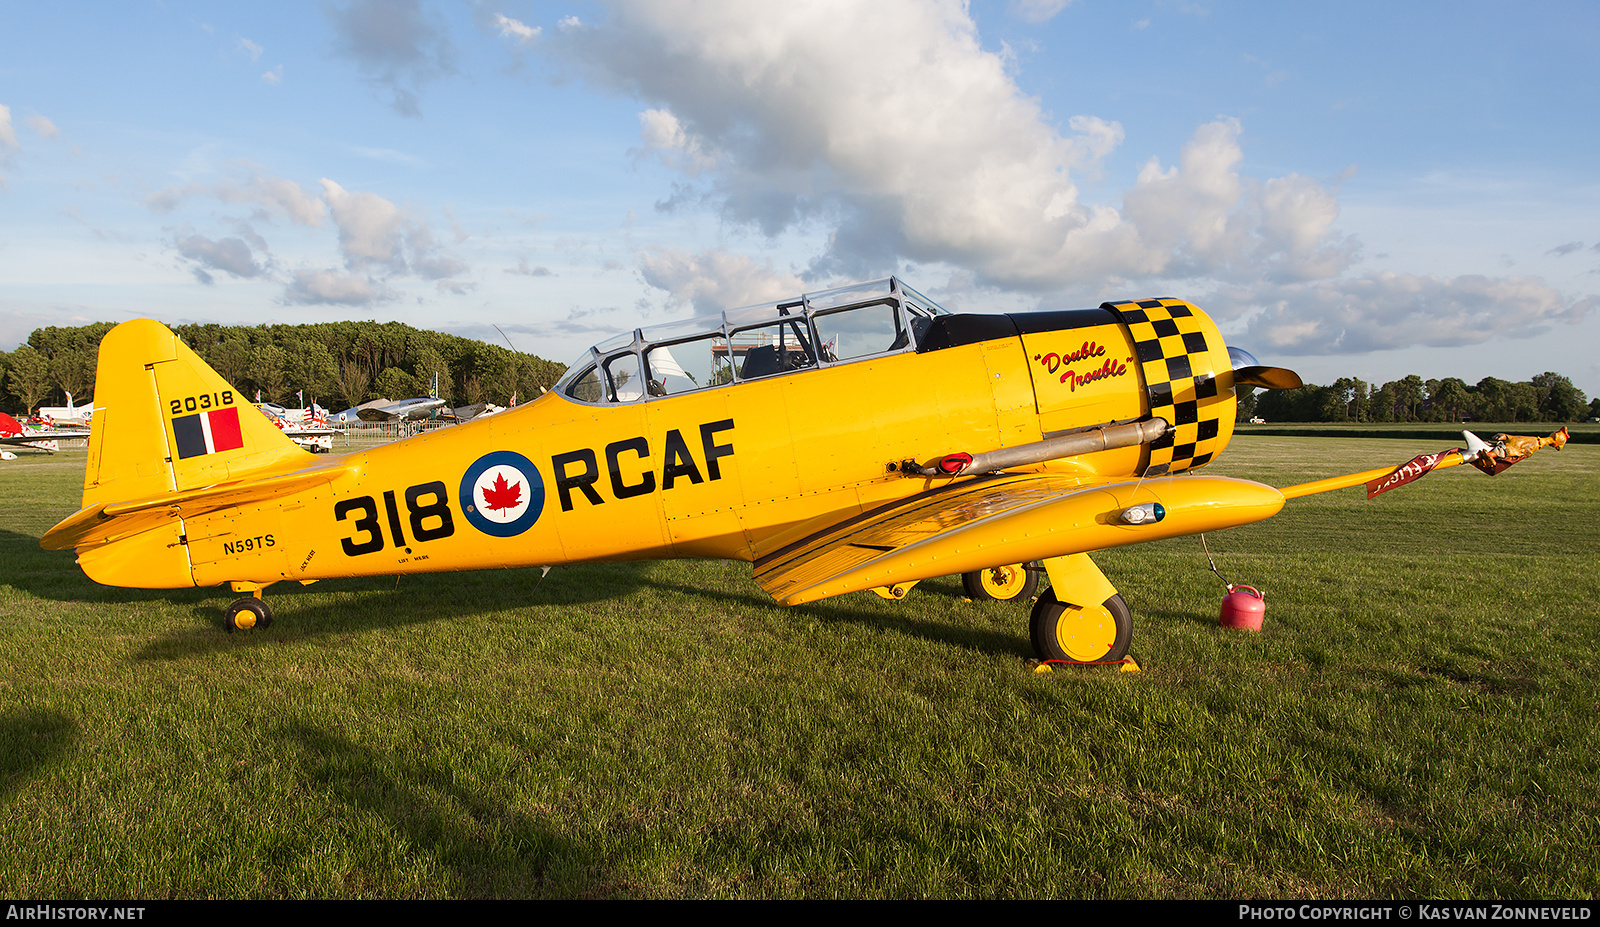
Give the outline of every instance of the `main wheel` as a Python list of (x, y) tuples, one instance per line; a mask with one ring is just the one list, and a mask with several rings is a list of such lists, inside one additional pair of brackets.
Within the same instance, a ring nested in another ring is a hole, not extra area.
[(272, 618), (270, 610), (264, 602), (253, 597), (239, 599), (229, 605), (225, 613), (225, 629), (230, 633), (237, 630), (263, 629), (271, 625)]
[(1034, 594), (1038, 584), (1037, 573), (1028, 569), (1028, 564), (1009, 564), (962, 574), (963, 585), (968, 597), (976, 601), (1025, 601)]
[(1054, 590), (1050, 589), (1040, 596), (1032, 611), (1030, 625), (1032, 643), (1041, 660), (1080, 663), (1116, 662), (1126, 655), (1131, 641), (1132, 623), (1131, 611), (1120, 594), (1113, 595), (1102, 604), (1091, 608), (1081, 608), (1058, 601)]

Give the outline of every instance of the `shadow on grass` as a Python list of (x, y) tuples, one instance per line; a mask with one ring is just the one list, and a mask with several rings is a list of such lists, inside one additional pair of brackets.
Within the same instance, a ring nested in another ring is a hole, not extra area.
[(223, 587), (202, 591), (208, 600), (191, 608), (197, 626), (168, 634), (136, 652), (134, 660), (151, 661), (183, 659), (247, 647), (276, 645), (296, 640), (388, 630), (415, 624), (452, 620), (532, 606), (573, 606), (627, 595), (638, 587), (642, 563), (610, 563), (558, 568), (543, 577), (537, 568), (412, 575), (323, 581), (309, 587), (287, 582), (270, 587), (263, 596), (275, 614), (270, 628), (231, 634), (224, 632), (223, 609), (240, 596)]
[[(788, 609), (779, 606), (766, 594), (712, 591), (688, 584), (645, 577), (640, 585), (678, 593), (689, 597), (741, 604), (753, 610), (775, 610), (793, 615), (796, 621), (812, 620), (843, 624), (852, 624), (988, 654), (1029, 657), (1033, 655), (1028, 639), (1028, 613), (1018, 605), (1018, 633), (1014, 635), (932, 619), (910, 613), (916, 606), (908, 600), (894, 602), (883, 600), (890, 611), (876, 611), (849, 605), (852, 596), (841, 596)], [(953, 608), (976, 608), (959, 595), (949, 595), (935, 583), (919, 585), (910, 595), (926, 592), (924, 599), (936, 595), (941, 604), (954, 598)]]
[(498, 797), (465, 789), (449, 767), (363, 746), (335, 732), (296, 722), (276, 731), (301, 769), (300, 781), (363, 815), (379, 816), (397, 837), (396, 843), (412, 846), (452, 873), (449, 893), (457, 897), (605, 897), (617, 890), (617, 880), (607, 878), (603, 862), (558, 833), (558, 828), (509, 807)]
[(63, 602), (114, 603), (137, 602), (168, 599), (181, 590), (132, 589), (99, 585), (89, 579), (76, 564), (76, 554), (72, 551), (53, 551), (40, 548), (38, 537), (13, 531), (0, 529), (0, 562), (5, 564), (4, 572), (0, 574), (0, 582), (37, 597)]
[(71, 718), (54, 711), (9, 710), (0, 714), (0, 799), (6, 798), (18, 789), (41, 768), (70, 749), (77, 736), (77, 725)]

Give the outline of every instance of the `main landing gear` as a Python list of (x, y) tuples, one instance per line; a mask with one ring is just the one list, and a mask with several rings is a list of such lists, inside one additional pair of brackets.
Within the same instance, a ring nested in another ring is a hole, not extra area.
[(1085, 664), (1119, 662), (1126, 656), (1131, 640), (1133, 614), (1123, 598), (1085, 553), (1042, 560), (1053, 586), (1038, 597), (1031, 614), (1030, 635), (1034, 648), (1041, 661)]
[(968, 597), (976, 601), (1025, 601), (1033, 595), (1038, 585), (1038, 573), (1043, 568), (1037, 562), (1028, 564), (1012, 564), (988, 568), (962, 574), (963, 585)]

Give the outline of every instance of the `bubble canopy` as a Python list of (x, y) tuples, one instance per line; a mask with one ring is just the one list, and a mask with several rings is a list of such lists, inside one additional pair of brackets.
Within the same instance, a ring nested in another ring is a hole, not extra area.
[(793, 299), (734, 309), (715, 314), (638, 329), (598, 342), (573, 363), (555, 386), (555, 391), (570, 400), (588, 404), (642, 401), (897, 353), (914, 351), (936, 316), (948, 314), (941, 307), (894, 277), (804, 294)]

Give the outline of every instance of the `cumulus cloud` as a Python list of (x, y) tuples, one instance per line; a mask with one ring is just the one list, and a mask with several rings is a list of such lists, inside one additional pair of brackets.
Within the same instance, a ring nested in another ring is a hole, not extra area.
[[(11, 156), (20, 149), (11, 120), (11, 114), (9, 106), (0, 103), (0, 167), (8, 166), (11, 161)], [(0, 172), (0, 191), (4, 191), (7, 187), (7, 178), (5, 172)]]
[[(193, 268), (196, 278), (201, 282), (209, 285), (215, 282), (208, 269), (225, 272), (237, 278), (251, 278), (260, 276), (265, 269), (257, 263), (250, 244), (241, 237), (229, 237), (215, 240), (195, 233), (186, 225), (174, 238), (173, 244), (179, 254), (198, 265)], [(257, 235), (256, 241), (264, 246)]]
[(324, 196), (339, 231), (340, 249), (350, 270), (399, 274), (413, 273), (426, 279), (439, 280), (456, 276), (466, 269), (464, 265), (442, 251), (425, 222), (411, 217), (398, 206), (377, 194), (347, 191), (335, 181), (324, 178), (320, 182), (324, 190)]
[(60, 131), (51, 120), (45, 116), (36, 114), (27, 118), (25, 122), (33, 131), (44, 139), (51, 140), (59, 137)]
[(339, 232), (340, 246), (348, 264), (354, 268), (381, 265), (391, 270), (404, 272), (405, 264), (402, 248), (402, 235), (405, 215), (395, 204), (380, 196), (370, 193), (350, 193), (334, 181), (325, 178), (319, 181)]
[(320, 270), (304, 270), (296, 273), (285, 291), (284, 300), (290, 304), (328, 304), (356, 306), (392, 299), (394, 294), (373, 279), (359, 275), (342, 273), (335, 269)]
[(519, 20), (497, 13), (493, 17), (493, 25), (501, 37), (507, 38), (524, 45), (531, 44), (539, 35), (542, 30), (538, 27), (530, 27)]
[(297, 225), (320, 227), (328, 209), (320, 198), (308, 193), (292, 180), (267, 174), (257, 165), (242, 161), (234, 170), (234, 179), (214, 184), (194, 183), (174, 186), (152, 193), (145, 198), (146, 206), (158, 212), (169, 212), (190, 196), (209, 196), (224, 202), (254, 204), (269, 214), (281, 214)]
[(655, 153), (663, 164), (693, 176), (714, 166), (717, 160), (701, 149), (700, 139), (687, 134), (673, 112), (661, 109), (649, 109), (640, 113), (641, 137), (645, 151)]
[(640, 116), (643, 147), (694, 181), (668, 201), (668, 206), (714, 201), (728, 220), (755, 225), (770, 235), (813, 221), (833, 228), (828, 249), (811, 267), (811, 275), (880, 273), (902, 259), (970, 267), (988, 284), (1043, 291), (1118, 276), (1245, 271), (1271, 264), (1274, 272), (1292, 279), (1347, 263), (1350, 253), (1328, 237), (1337, 209), (1331, 194), (1313, 180), (1291, 176), (1262, 184), (1237, 175), (1239, 123), (1223, 119), (1201, 128), (1172, 169), (1151, 160), (1123, 209), (1082, 203), (1076, 178), (1093, 176), (1125, 137), (1121, 124), (1090, 115), (1075, 116), (1062, 133), (1008, 75), (1001, 55), (983, 49), (965, 5), (953, 0), (888, 0), (865, 5), (844, 0), (772, 8), (747, 4), (622, 0), (603, 23), (565, 33), (559, 45), (597, 79), (652, 103)]
[[(284, 297), (287, 302), (359, 305), (395, 298), (387, 284), (395, 278), (412, 277), (435, 281), (439, 292), (464, 293), (468, 285), (456, 280), (470, 269), (438, 244), (426, 221), (376, 193), (348, 190), (331, 179), (320, 179), (320, 197), (288, 179), (271, 175), (252, 163), (235, 164), (232, 178), (220, 182), (179, 184), (146, 196), (146, 205), (158, 212), (172, 212), (190, 198), (200, 197), (254, 206), (254, 218), (286, 217), (295, 225), (320, 228), (330, 216), (338, 234), (337, 245), (345, 270), (300, 270), (287, 285)], [(243, 218), (227, 219), (235, 235), (215, 238), (197, 233), (186, 224), (171, 242), (182, 258), (194, 262), (196, 278), (207, 284), (215, 282), (212, 271), (222, 271), (237, 277), (279, 277), (271, 260), (258, 257), (269, 253), (267, 241)]]
[(1493, 338), (1525, 338), (1541, 334), (1556, 322), (1575, 324), (1600, 305), (1600, 297), (1569, 299), (1537, 278), (1520, 277), (1493, 278), (1475, 275), (1444, 278), (1390, 272), (1344, 279), (1221, 290), (1207, 301), (1207, 308), (1223, 318), (1255, 313), (1248, 321), (1246, 343), (1264, 350), (1293, 355), (1349, 354), (1414, 346), (1449, 347), (1483, 343)]
[(1033, 23), (1042, 23), (1048, 21), (1073, 2), (1073, 0), (1012, 0), (1010, 7), (1011, 12), (1026, 21)]
[(806, 287), (797, 275), (775, 270), (769, 260), (759, 262), (752, 257), (716, 250), (695, 253), (673, 248), (656, 248), (639, 254), (639, 267), (646, 282), (653, 287), (666, 291), (673, 307), (692, 304), (696, 312), (707, 313), (779, 299), (801, 293)]
[(505, 273), (534, 277), (555, 276), (546, 266), (531, 266), (526, 257), (520, 257), (516, 268), (505, 268)]
[(337, 38), (336, 52), (354, 61), (361, 72), (377, 87), (391, 94), (391, 106), (402, 116), (420, 117), (419, 92), (423, 85), (441, 76), (454, 73), (453, 50), (442, 24), (430, 21), (424, 14), (417, 0), (356, 0), (346, 8), (330, 8), (328, 12)]
[[(726, 222), (756, 227), (766, 234), (823, 231), (827, 242), (802, 273), (719, 251), (646, 250), (637, 261), (645, 282), (705, 311), (812, 288), (826, 278), (878, 276), (912, 263), (948, 267), (969, 289), (1013, 294), (1153, 287), (1216, 292), (1210, 308), (1245, 325), (1258, 345), (1287, 353), (1338, 353), (1527, 336), (1589, 313), (1596, 300), (1567, 298), (1538, 279), (1352, 274), (1362, 254), (1359, 241), (1339, 231), (1338, 179), (1246, 174), (1240, 121), (1224, 115), (1197, 127), (1178, 153), (1149, 155), (1131, 188), (1089, 200), (1079, 190), (1127, 140), (1122, 124), (1097, 114), (1049, 115), (1009, 76), (1007, 54), (984, 49), (966, 4), (957, 0), (832, 0), (767, 7), (730, 0), (615, 0), (596, 23), (564, 22), (540, 44), (598, 84), (641, 101), (639, 150), (681, 175), (661, 209), (715, 208)], [(1045, 20), (1065, 7), (1054, 0), (1017, 0), (1015, 14)]]
[(11, 114), (9, 106), (0, 103), (0, 153), (7, 153), (17, 151), (20, 147), (17, 141), (14, 128), (11, 121)]

